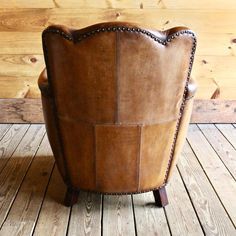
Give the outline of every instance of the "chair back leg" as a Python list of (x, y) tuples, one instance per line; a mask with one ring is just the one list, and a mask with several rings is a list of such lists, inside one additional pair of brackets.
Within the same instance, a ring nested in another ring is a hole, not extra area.
[(166, 191), (165, 187), (163, 187), (161, 188), (153, 191), (153, 192), (155, 200), (155, 202), (156, 206), (161, 207), (166, 207), (164, 206), (168, 205), (168, 200)]

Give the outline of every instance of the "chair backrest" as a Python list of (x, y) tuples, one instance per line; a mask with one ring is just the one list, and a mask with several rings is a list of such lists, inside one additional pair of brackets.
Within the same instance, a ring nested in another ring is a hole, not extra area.
[[(149, 181), (142, 170), (142, 166), (155, 175), (156, 168), (152, 168), (156, 161), (161, 165), (160, 172), (167, 168), (168, 160), (164, 163), (159, 156), (170, 156), (172, 149), (185, 99), (187, 86), (192, 66), (196, 40), (193, 32), (185, 28), (175, 28), (165, 31), (147, 30), (137, 25), (119, 22), (97, 24), (80, 30), (73, 30), (60, 26), (52, 26), (43, 31), (43, 44), (49, 82), (54, 97), (56, 114), (64, 148), (65, 155), (70, 156), (68, 162), (69, 168), (73, 169), (74, 176), (81, 174), (80, 179), (85, 177), (95, 171), (97, 175), (83, 188), (90, 189), (95, 185), (105, 191), (110, 188), (115, 187), (110, 191), (135, 191), (139, 188), (134, 184), (132, 188), (123, 186), (119, 188), (119, 184), (112, 183), (110, 187), (108, 182), (112, 180), (112, 174), (107, 176), (107, 180), (101, 180), (110, 167), (116, 167), (121, 165), (126, 173), (132, 171), (126, 165), (134, 166), (141, 165), (139, 176), (143, 175), (143, 179), (139, 179), (137, 184), (142, 188), (150, 188), (163, 180), (163, 176), (158, 180)], [(143, 152), (144, 157), (134, 162), (134, 158)], [(156, 159), (148, 162), (148, 155), (153, 155)], [(80, 164), (71, 164), (76, 158), (80, 159)], [(120, 136), (117, 127), (127, 133)], [(124, 177), (135, 180), (138, 176), (134, 175)], [(119, 150), (115, 151), (114, 143), (120, 146)], [(84, 185), (79, 179), (74, 185)], [(114, 129), (110, 134), (109, 127)], [(111, 152), (114, 157), (109, 159)], [(119, 162), (115, 162), (120, 155)]]

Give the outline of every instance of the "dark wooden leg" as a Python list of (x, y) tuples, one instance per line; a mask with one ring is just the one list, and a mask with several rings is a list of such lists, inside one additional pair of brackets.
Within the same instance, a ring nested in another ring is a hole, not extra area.
[(78, 199), (79, 191), (74, 190), (70, 188), (67, 188), (67, 190), (64, 201), (65, 206), (69, 206), (67, 207), (74, 205), (76, 202), (77, 204)]
[(166, 207), (164, 206), (168, 205), (168, 200), (166, 191), (165, 187), (163, 187), (157, 190), (154, 190), (153, 192), (155, 200), (156, 206), (161, 207)]

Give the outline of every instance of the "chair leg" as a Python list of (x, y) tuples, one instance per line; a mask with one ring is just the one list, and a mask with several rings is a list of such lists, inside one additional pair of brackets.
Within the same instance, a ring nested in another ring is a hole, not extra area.
[(168, 200), (166, 191), (165, 187), (163, 187), (157, 190), (154, 190), (153, 192), (155, 200), (155, 202), (156, 206), (161, 207), (166, 207), (164, 206), (168, 205)]
[(79, 191), (74, 190), (68, 187), (67, 190), (64, 201), (65, 206), (72, 206), (77, 203), (78, 199)]

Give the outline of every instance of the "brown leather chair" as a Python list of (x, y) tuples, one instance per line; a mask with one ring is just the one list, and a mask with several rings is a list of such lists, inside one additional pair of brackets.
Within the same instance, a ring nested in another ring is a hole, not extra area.
[(108, 194), (129, 194), (153, 191), (156, 205), (165, 206), (168, 202), (165, 190), (165, 186), (169, 180), (185, 139), (186, 132), (190, 118), (194, 94), (196, 87), (190, 76), (196, 45), (196, 39), (194, 33), (185, 27), (177, 27), (165, 31), (149, 30), (134, 24), (119, 22), (110, 22), (93, 25), (79, 30), (71, 30), (64, 26), (49, 26), (43, 33), (43, 49), (47, 69), (42, 72), (38, 81), (42, 96), (43, 109), (47, 132), (58, 168), (68, 188), (64, 203), (69, 206), (76, 202), (79, 190), (84, 190)]

